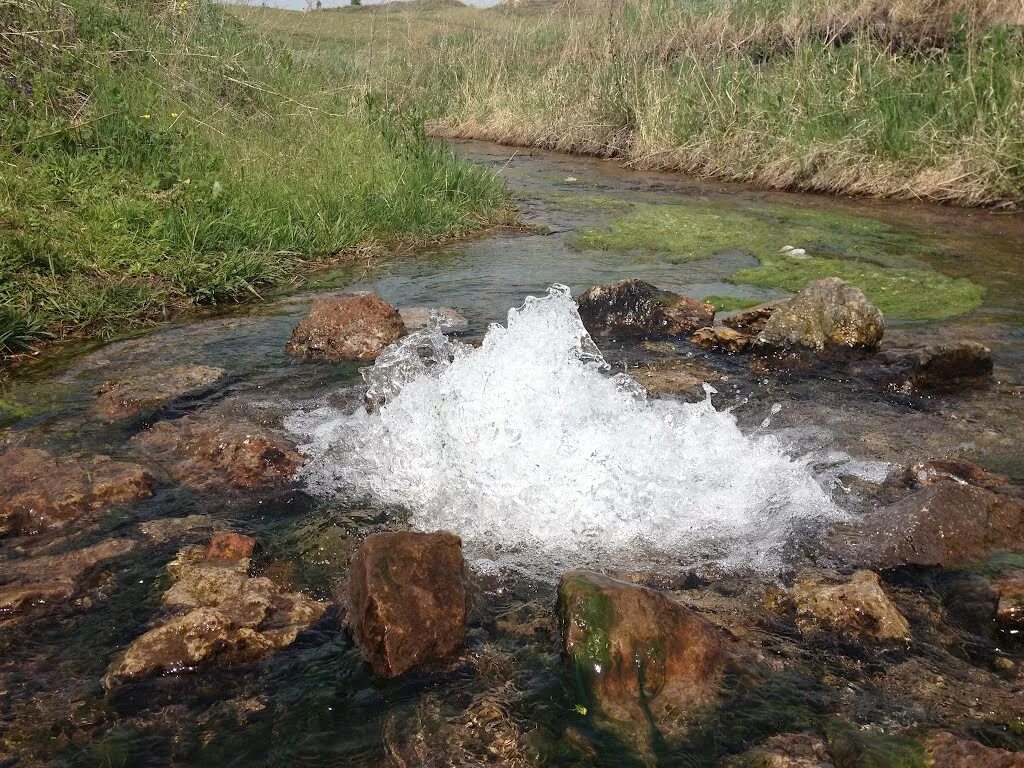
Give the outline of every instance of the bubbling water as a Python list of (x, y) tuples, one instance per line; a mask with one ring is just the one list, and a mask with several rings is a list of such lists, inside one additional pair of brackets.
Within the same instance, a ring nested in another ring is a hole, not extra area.
[(521, 308), (509, 310), (507, 326), (491, 325), (479, 349), (445, 337), (437, 325), (399, 340), (363, 373), (371, 400), (384, 401), (379, 408), (347, 414), (327, 408), (293, 416), (288, 426), (308, 437), (305, 479), (311, 490), (326, 497), (368, 495), (378, 503), (405, 508), (417, 530), (454, 530), (476, 555), (539, 563), (556, 558), (578, 563), (635, 560), (641, 552), (661, 561), (713, 561), (764, 569), (777, 567), (789, 541), (800, 531), (818, 526), (838, 512), (804, 461), (788, 456), (774, 436), (742, 434), (732, 413), (716, 411), (709, 399), (694, 404), (647, 399), (641, 388), (624, 374), (613, 376), (583, 325), (567, 288), (554, 285), (543, 298), (529, 297)]

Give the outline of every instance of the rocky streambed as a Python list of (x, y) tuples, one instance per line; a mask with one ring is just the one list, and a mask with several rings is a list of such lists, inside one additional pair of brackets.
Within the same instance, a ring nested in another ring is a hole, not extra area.
[[(609, 215), (658, 216), (628, 208), (736, 195), (740, 208), (761, 203), (760, 193), (669, 187), (665, 177), (642, 177), (538, 155), (507, 168), (527, 215), (551, 231), (467, 245), (458, 253), (392, 264), (373, 274), (327, 274), (315, 294), (277, 300), (259, 312), (176, 326), (48, 361), (12, 380), (0, 445), (0, 765), (186, 765), (803, 766), (1024, 766), (1024, 495), (1020, 305), (1003, 274), (991, 280), (981, 307), (942, 319), (906, 320), (849, 280), (809, 276), (793, 289), (763, 289), (726, 281), (749, 258), (731, 249), (698, 261), (662, 259), (656, 251), (571, 250), (569, 240), (622, 229)], [(573, 283), (572, 298), (560, 287), (505, 319), (505, 310), (563, 280)], [(761, 262), (825, 257), (812, 246), (793, 256), (779, 244)], [(726, 293), (751, 306), (722, 308)]]

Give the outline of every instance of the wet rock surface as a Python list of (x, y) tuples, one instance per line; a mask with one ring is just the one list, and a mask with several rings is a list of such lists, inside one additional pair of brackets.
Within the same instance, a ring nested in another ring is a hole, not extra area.
[(715, 313), (714, 306), (668, 291), (661, 290), (650, 284), (639, 280), (627, 280), (607, 285), (595, 286), (582, 294), (578, 300), (580, 316), (590, 333), (618, 337), (653, 335), (679, 335), (689, 333), (712, 323)]
[(723, 379), (722, 375), (705, 365), (695, 360), (686, 358), (677, 358), (669, 360), (654, 362), (630, 371), (630, 375), (652, 396), (677, 396), (690, 402), (694, 402), (705, 398), (704, 384), (714, 385)]
[(300, 593), (284, 593), (270, 579), (248, 576), (249, 560), (241, 554), (252, 546), (241, 537), (232, 540), (233, 548), (225, 549), (226, 536), (220, 536), (209, 545), (186, 548), (167, 567), (174, 581), (163, 597), (163, 605), (180, 612), (134, 640), (111, 664), (103, 680), (104, 686), (109, 689), (123, 682), (156, 674), (186, 671), (204, 663), (226, 666), (255, 662), (294, 642), (299, 633), (321, 618), (327, 606)]
[(360, 292), (355, 294), (315, 298), (308, 315), (296, 326), (285, 350), (293, 356), (308, 359), (321, 359), (335, 362), (354, 361), (373, 361), (384, 348), (406, 334), (406, 328), (398, 311), (377, 295), (369, 292)]
[(435, 316), (442, 330), (448, 332), (457, 332), (465, 330), (469, 325), (468, 320), (456, 309), (449, 307), (400, 307), (399, 313), (406, 328), (410, 332), (423, 329), (429, 326), (431, 321)]
[(741, 352), (747, 349), (753, 342), (754, 337), (725, 326), (710, 326), (696, 330), (691, 339), (694, 344), (705, 348), (733, 353)]
[(147, 470), (136, 464), (114, 461), (105, 456), (58, 456), (36, 448), (13, 447), (0, 454), (0, 525), (0, 536), (32, 534), (61, 527), (88, 514), (97, 513), (117, 505), (149, 497), (154, 492), (155, 480)]
[(91, 409), (94, 413), (108, 420), (123, 419), (166, 404), (174, 400), (209, 387), (224, 377), (224, 369), (211, 366), (197, 365), (180, 365), (162, 369), (140, 371), (131, 377), (106, 381), (96, 391), (97, 398)]
[(942, 390), (974, 385), (990, 376), (993, 370), (992, 351), (979, 342), (964, 341), (960, 342), (932, 344), (910, 349), (885, 349), (879, 355), (880, 362), (886, 367), (881, 377), (890, 386), (900, 391), (909, 392), (924, 390)]
[(806, 633), (813, 633), (822, 629), (864, 639), (905, 641), (911, 638), (909, 623), (886, 593), (877, 574), (867, 569), (855, 573), (847, 580), (828, 575), (806, 572), (799, 575), (794, 586), (794, 596), (798, 617), (798, 626)]
[(790, 300), (778, 300), (757, 305), (738, 312), (723, 316), (721, 320), (722, 324), (729, 328), (746, 335), (756, 336), (762, 331), (774, 312), (786, 306)]
[(853, 350), (873, 350), (878, 348), (884, 332), (883, 314), (868, 301), (860, 290), (847, 284), (838, 278), (824, 278), (810, 283), (785, 305), (773, 311), (758, 336), (759, 344), (777, 347), (801, 347), (820, 352), (835, 352)]
[(223, 416), (187, 416), (177, 420), (160, 422), (131, 440), (148, 460), (165, 468), (174, 479), (197, 489), (224, 486), (245, 490), (279, 487), (290, 483), (304, 460), (289, 440), (271, 430)]
[(447, 658), (462, 645), (466, 630), (467, 598), (465, 565), (459, 538), (449, 533), (388, 532), (370, 535), (362, 543), (349, 569), (349, 622), (353, 635), (376, 674), (386, 678), (396, 677), (418, 666)]
[(986, 746), (974, 740), (962, 738), (947, 732), (939, 732), (925, 739), (924, 748), (929, 760), (930, 768), (1024, 768), (1024, 754)]
[(835, 768), (825, 740), (816, 734), (804, 732), (780, 734), (770, 738), (760, 745), (727, 763), (728, 768)]
[(558, 585), (558, 610), (564, 653), (583, 701), (614, 729), (621, 729), (624, 736), (644, 747), (659, 735), (648, 729), (653, 725), (662, 737), (679, 737), (694, 714), (714, 704), (728, 659), (727, 643), (712, 624), (658, 591), (609, 578), (596, 572), (580, 571), (565, 574)]

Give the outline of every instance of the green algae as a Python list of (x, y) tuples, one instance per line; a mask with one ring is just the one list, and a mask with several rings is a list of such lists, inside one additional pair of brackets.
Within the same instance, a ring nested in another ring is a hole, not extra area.
[(702, 301), (710, 304), (715, 308), (716, 312), (731, 312), (749, 308), (765, 302), (760, 299), (746, 299), (730, 296), (711, 295), (703, 297)]
[[(751, 205), (739, 210), (703, 205), (641, 205), (603, 227), (581, 229), (568, 239), (570, 248), (659, 254), (672, 263), (692, 261), (727, 253), (748, 253), (762, 262), (759, 267), (740, 271), (731, 278), (731, 282), (798, 292), (809, 281), (835, 275), (858, 287), (886, 314), (909, 320), (936, 320), (959, 315), (979, 307), (985, 290), (970, 280), (952, 278), (920, 265), (914, 256), (940, 255), (943, 251), (924, 237), (874, 219), (837, 213)], [(783, 246), (803, 248), (809, 256), (800, 260), (779, 253)], [(721, 309), (737, 307), (725, 302)]]
[(848, 723), (835, 721), (827, 730), (829, 749), (837, 768), (924, 768), (928, 763), (925, 751), (921, 743), (911, 735), (891, 735), (876, 731), (858, 729)]
[(618, 198), (602, 195), (557, 191), (531, 193), (529, 199), (542, 202), (560, 210), (584, 213), (596, 212), (603, 213), (624, 213), (629, 211), (635, 206), (631, 202)]

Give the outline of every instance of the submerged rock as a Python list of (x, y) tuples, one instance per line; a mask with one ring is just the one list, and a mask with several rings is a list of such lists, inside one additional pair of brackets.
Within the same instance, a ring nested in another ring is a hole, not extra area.
[(175, 399), (210, 386), (222, 378), (226, 372), (221, 368), (198, 365), (180, 365), (161, 370), (145, 371), (132, 378), (105, 381), (96, 391), (97, 398), (92, 407), (93, 412), (109, 420), (122, 419), (163, 405)]
[(256, 541), (251, 537), (236, 533), (223, 533), (213, 536), (207, 547), (205, 555), (208, 560), (215, 561), (239, 562), (250, 557), (256, 545)]
[(37, 533), (62, 526), (89, 513), (101, 511), (117, 504), (133, 502), (151, 496), (156, 480), (143, 468), (135, 464), (113, 461), (105, 456), (55, 456), (43, 450), (17, 447), (0, 454), (0, 536)]
[(462, 645), (466, 629), (467, 611), (466, 575), (460, 539), (451, 533), (440, 531), (435, 533), (391, 532), (372, 534), (363, 541), (349, 569), (349, 621), (353, 635), (377, 675), (394, 678), (420, 665), (448, 657)]
[(966, 386), (991, 375), (993, 368), (992, 352), (989, 348), (977, 342), (962, 341), (954, 343), (933, 344), (910, 349), (883, 350), (878, 359), (886, 368), (882, 378), (893, 388), (906, 392), (922, 390), (948, 389)]
[(860, 570), (846, 581), (838, 582), (832, 578), (811, 573), (803, 573), (798, 577), (794, 587), (794, 598), (798, 613), (797, 624), (804, 633), (812, 632), (822, 627), (832, 631), (864, 639), (889, 640), (908, 640), (911, 635), (909, 624), (886, 593), (877, 574), (869, 570)]
[(729, 768), (835, 768), (826, 741), (816, 734), (805, 732), (803, 733), (785, 733), (772, 736), (761, 744), (728, 763)]
[(349, 295), (321, 297), (314, 299), (309, 313), (294, 329), (286, 350), (290, 355), (307, 359), (324, 359), (337, 362), (348, 361), (369, 361), (375, 359), (383, 349), (406, 334), (406, 328), (398, 311), (376, 294), (369, 292), (359, 292)]
[(755, 336), (762, 331), (774, 312), (784, 307), (789, 303), (788, 299), (768, 302), (722, 317), (723, 325), (744, 334)]
[(720, 326), (709, 326), (697, 330), (692, 337), (693, 343), (702, 347), (715, 350), (721, 350), (733, 353), (741, 352), (748, 348), (753, 341), (753, 337), (740, 332), (728, 327)]
[(148, 457), (166, 468), (175, 479), (197, 489), (220, 485), (226, 485), (245, 490), (282, 486), (291, 481), (304, 461), (290, 440), (270, 431), (221, 417), (186, 416), (180, 419), (158, 423), (132, 440)]
[(1001, 630), (1014, 634), (1019, 634), (1024, 628), (1024, 572), (1018, 571), (993, 580), (991, 584), (991, 588), (997, 598), (995, 613), (995, 619), (998, 626)]
[(668, 291), (661, 290), (650, 284), (639, 280), (631, 279), (607, 285), (594, 286), (579, 297), (578, 304), (581, 319), (590, 333), (618, 337), (656, 334), (671, 335), (687, 334), (712, 323), (715, 313), (714, 306)]
[(426, 328), (430, 323), (432, 315), (437, 316), (442, 331), (462, 331), (469, 327), (469, 321), (457, 310), (449, 307), (403, 307), (398, 310), (406, 329), (410, 332)]
[(884, 330), (883, 314), (870, 303), (861, 291), (838, 278), (827, 278), (811, 282), (785, 305), (772, 312), (758, 338), (761, 344), (778, 347), (803, 347), (819, 352), (845, 350), (874, 350), (880, 345)]
[(197, 546), (185, 549), (167, 566), (175, 582), (163, 597), (163, 605), (183, 611), (140, 636), (110, 666), (102, 682), (108, 690), (121, 682), (164, 672), (180, 672), (205, 662), (227, 666), (257, 661), (293, 642), (301, 631), (320, 619), (327, 606), (300, 593), (284, 593), (270, 579), (248, 576), (249, 559), (209, 559), (210, 547)]
[(699, 401), (706, 397), (703, 385), (723, 380), (723, 376), (712, 369), (690, 358), (678, 357), (667, 361), (654, 363), (630, 371), (630, 375), (652, 396), (668, 395), (681, 397), (689, 401)]
[(973, 463), (963, 459), (936, 459), (917, 463), (910, 466), (904, 471), (904, 479), (909, 487), (920, 487), (932, 484), (941, 480), (951, 480), (960, 484), (971, 485), (995, 492), (1006, 491), (1009, 486), (1006, 478), (988, 471)]
[(615, 580), (594, 572), (580, 571), (564, 574), (558, 588), (558, 612), (562, 630), (564, 655), (572, 669), (583, 705), (601, 722), (645, 749), (656, 736), (651, 725), (666, 737), (680, 734), (695, 713), (714, 704), (728, 657), (723, 637), (713, 625), (659, 591)]
[(927, 738), (924, 742), (924, 750), (928, 757), (928, 765), (935, 768), (1024, 768), (1024, 753), (1016, 753), (1001, 749), (986, 746), (974, 740), (961, 738), (947, 732), (939, 732)]
[(47, 603), (61, 603), (69, 599), (79, 591), (83, 579), (92, 568), (98, 564), (127, 554), (135, 548), (136, 541), (118, 537), (81, 549), (55, 555), (47, 555), (10, 561), (0, 567), (0, 578), (7, 582), (0, 590), (0, 614), (17, 611), (36, 605)]

